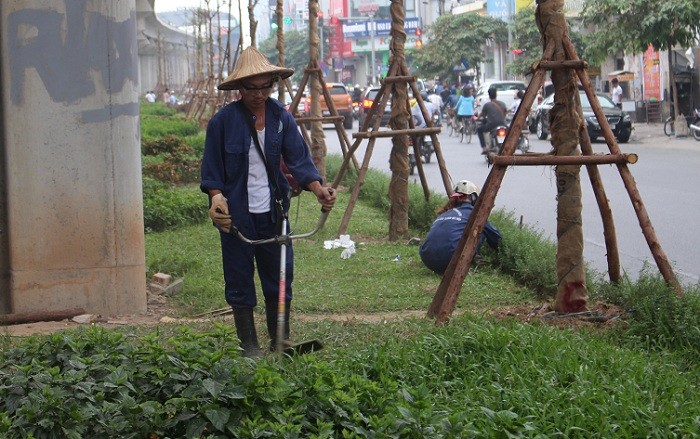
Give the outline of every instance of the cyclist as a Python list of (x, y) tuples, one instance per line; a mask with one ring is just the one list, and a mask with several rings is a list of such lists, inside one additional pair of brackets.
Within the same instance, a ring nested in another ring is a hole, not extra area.
[(462, 96), (460, 96), (455, 106), (457, 117), (460, 122), (462, 127), (466, 128), (471, 121), (474, 115), (474, 97), (472, 96), (473, 88), (471, 85), (466, 85), (462, 90)]

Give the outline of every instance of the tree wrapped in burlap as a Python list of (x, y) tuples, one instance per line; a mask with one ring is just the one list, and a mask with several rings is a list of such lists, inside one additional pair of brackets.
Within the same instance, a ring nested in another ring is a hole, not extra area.
[[(580, 179), (580, 165), (558, 165), (555, 171), (557, 191), (557, 244), (556, 269), (558, 282), (554, 309), (558, 312), (569, 313), (586, 311), (588, 296), (585, 280), (585, 267), (583, 255), (582, 198)], [(549, 115), (552, 149), (556, 156), (580, 156), (579, 139), (579, 130), (584, 128), (575, 72), (570, 69), (554, 69), (550, 75), (555, 91), (554, 103)], [(539, 0), (536, 15), (537, 25), (543, 37), (543, 46), (553, 39), (555, 50), (551, 60), (560, 61), (567, 59), (562, 40), (568, 36), (568, 28), (564, 13), (564, 0)]]
[[(389, 186), (388, 197), (391, 201), (389, 215), (390, 224), (389, 231), (389, 240), (394, 241), (406, 238), (408, 234), (408, 187), (407, 183), (409, 175), (408, 154), (408, 135), (399, 135), (392, 137), (392, 146), (390, 157), (391, 180)], [(390, 66), (396, 63), (404, 70), (409, 71), (405, 65), (405, 48), (406, 34), (404, 28), (405, 19), (404, 14), (403, 1), (393, 0), (390, 6), (392, 21), (390, 50), (391, 54)], [(406, 82), (399, 82), (391, 85), (393, 92), (391, 116), (389, 124), (393, 130), (404, 130), (409, 128), (410, 111), (408, 107), (408, 87)]]

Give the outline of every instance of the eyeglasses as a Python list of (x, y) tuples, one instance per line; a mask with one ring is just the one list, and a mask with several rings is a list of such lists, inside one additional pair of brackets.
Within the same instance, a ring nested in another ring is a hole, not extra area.
[(246, 93), (253, 95), (261, 95), (261, 96), (269, 92), (273, 85), (272, 81), (260, 87), (247, 86), (243, 84), (241, 84), (241, 89)]

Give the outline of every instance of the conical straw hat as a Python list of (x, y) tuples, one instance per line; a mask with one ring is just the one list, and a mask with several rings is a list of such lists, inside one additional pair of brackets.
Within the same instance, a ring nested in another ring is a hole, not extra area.
[(258, 50), (254, 46), (250, 46), (241, 52), (233, 72), (217, 87), (221, 90), (236, 90), (240, 89), (242, 80), (263, 74), (271, 74), (285, 80), (294, 73), (293, 69), (272, 65), (265, 56), (265, 55)]

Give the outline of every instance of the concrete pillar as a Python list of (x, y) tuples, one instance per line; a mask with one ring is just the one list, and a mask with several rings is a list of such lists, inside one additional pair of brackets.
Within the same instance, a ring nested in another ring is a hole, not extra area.
[(90, 1), (86, 0), (3, 0), (0, 4), (2, 99), (0, 106), (0, 173), (0, 297), (0, 313), (25, 312), (83, 307), (89, 312), (105, 315), (138, 314), (146, 311), (146, 292), (138, 97), (139, 93), (135, 0)]

